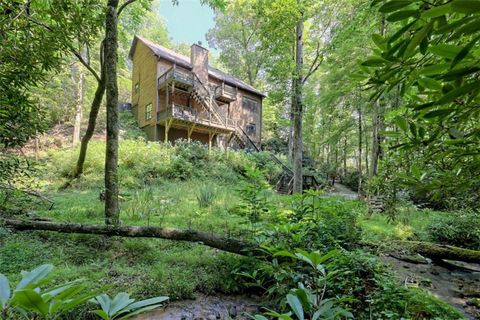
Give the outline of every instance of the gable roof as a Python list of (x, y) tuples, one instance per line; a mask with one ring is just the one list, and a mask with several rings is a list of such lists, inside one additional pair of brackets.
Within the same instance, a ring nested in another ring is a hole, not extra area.
[[(146, 45), (157, 57), (159, 59), (164, 59), (174, 63), (180, 66), (189, 69), (193, 69), (189, 58), (172, 50), (157, 44), (147, 39), (135, 35), (129, 53), (129, 58), (132, 59), (138, 41), (140, 41)], [(262, 97), (265, 97), (265, 94), (256, 89), (252, 86), (220, 70), (209, 65), (208, 68), (208, 72), (209, 76), (215, 78), (228, 84), (239, 88), (256, 94)]]

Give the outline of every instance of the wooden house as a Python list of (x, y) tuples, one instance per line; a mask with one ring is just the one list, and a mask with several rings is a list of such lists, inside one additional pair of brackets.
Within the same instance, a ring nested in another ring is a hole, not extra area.
[(133, 61), (132, 82), (132, 109), (139, 125), (146, 133), (150, 141), (174, 141), (178, 139), (197, 140), (212, 146), (259, 149), (261, 142), (262, 116), (262, 101), (264, 94), (248, 84), (209, 65), (208, 60), (208, 50), (197, 44), (192, 44), (190, 58), (135, 35), (128, 57)]

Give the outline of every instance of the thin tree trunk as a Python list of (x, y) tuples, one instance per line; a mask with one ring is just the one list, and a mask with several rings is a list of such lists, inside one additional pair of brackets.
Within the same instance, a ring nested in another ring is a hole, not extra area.
[(358, 171), (359, 175), (358, 182), (358, 194), (361, 195), (362, 185), (362, 174), (363, 176), (362, 167), (362, 135), (363, 137), (362, 129), (363, 131), (362, 122), (362, 112), (361, 107), (359, 101), (357, 101), (358, 105), (357, 107), (358, 117)]
[(347, 172), (347, 138), (345, 135), (344, 139), (343, 154), (343, 176), (345, 179)]
[(79, 72), (77, 88), (77, 100), (75, 116), (74, 125), (74, 129), (72, 143), (74, 147), (77, 145), (80, 140), (81, 120), (82, 122), (83, 114), (84, 89), (85, 74), (82, 69), (83, 68), (79, 68)]
[(105, 23), (106, 21), (105, 50), (106, 99), (107, 120), (106, 129), (107, 129), (106, 146), (105, 171), (105, 223), (108, 225), (119, 225), (119, 217), (118, 194), (119, 192), (117, 168), (118, 164), (118, 137), (119, 133), (118, 112), (117, 60), (118, 37), (117, 23), (118, 25), (117, 14), (118, 0), (108, 0)]
[(90, 109), (88, 123), (86, 131), (81, 141), (79, 156), (74, 174), (74, 177), (77, 178), (83, 173), (83, 170), (87, 152), (89, 142), (91, 139), (95, 130), (97, 117), (101, 106), (104, 94), (105, 94), (106, 82), (104, 63), (104, 41), (101, 42), (100, 49), (100, 75), (96, 77), (97, 79), (97, 86), (92, 103)]
[(303, 105), (302, 93), (303, 85), (303, 78), (302, 74), (303, 66), (303, 35), (304, 25), (303, 16), (297, 21), (296, 32), (296, 53), (295, 57), (296, 65), (296, 70), (294, 86), (294, 98), (292, 107), (293, 113), (293, 170), (294, 174), (293, 187), (293, 193), (301, 193), (303, 190), (303, 179), (302, 168), (303, 154), (302, 156), (303, 148), (302, 127)]
[(365, 142), (365, 172), (366, 176), (370, 176), (369, 165), (369, 148), (368, 137), (367, 128), (366, 124), (365, 117), (363, 117), (363, 127)]

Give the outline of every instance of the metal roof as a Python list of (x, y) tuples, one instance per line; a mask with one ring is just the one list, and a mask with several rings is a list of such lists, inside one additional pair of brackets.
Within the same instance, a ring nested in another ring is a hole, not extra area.
[[(139, 40), (143, 42), (147, 47), (151, 49), (154, 54), (160, 59), (164, 59), (172, 62), (184, 68), (193, 69), (189, 58), (172, 50), (157, 44), (149, 40), (139, 36), (135, 36), (132, 43), (129, 54), (130, 59), (132, 59), (136, 45)], [(256, 94), (265, 97), (265, 94), (256, 89), (252, 86), (234, 77), (229, 75), (222, 71), (209, 65), (208, 70), (209, 76), (215, 78), (228, 84), (239, 88)]]

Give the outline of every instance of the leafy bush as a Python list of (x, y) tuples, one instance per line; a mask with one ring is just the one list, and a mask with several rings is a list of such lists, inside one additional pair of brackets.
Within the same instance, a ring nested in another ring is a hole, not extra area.
[(437, 243), (454, 245), (471, 249), (480, 250), (480, 216), (477, 212), (467, 211), (446, 215), (445, 217), (433, 219), (427, 227), (427, 232), (430, 240)]
[(360, 175), (359, 171), (355, 171), (347, 171), (346, 175), (343, 178), (342, 183), (354, 191), (357, 191), (358, 193), (358, 188)]

